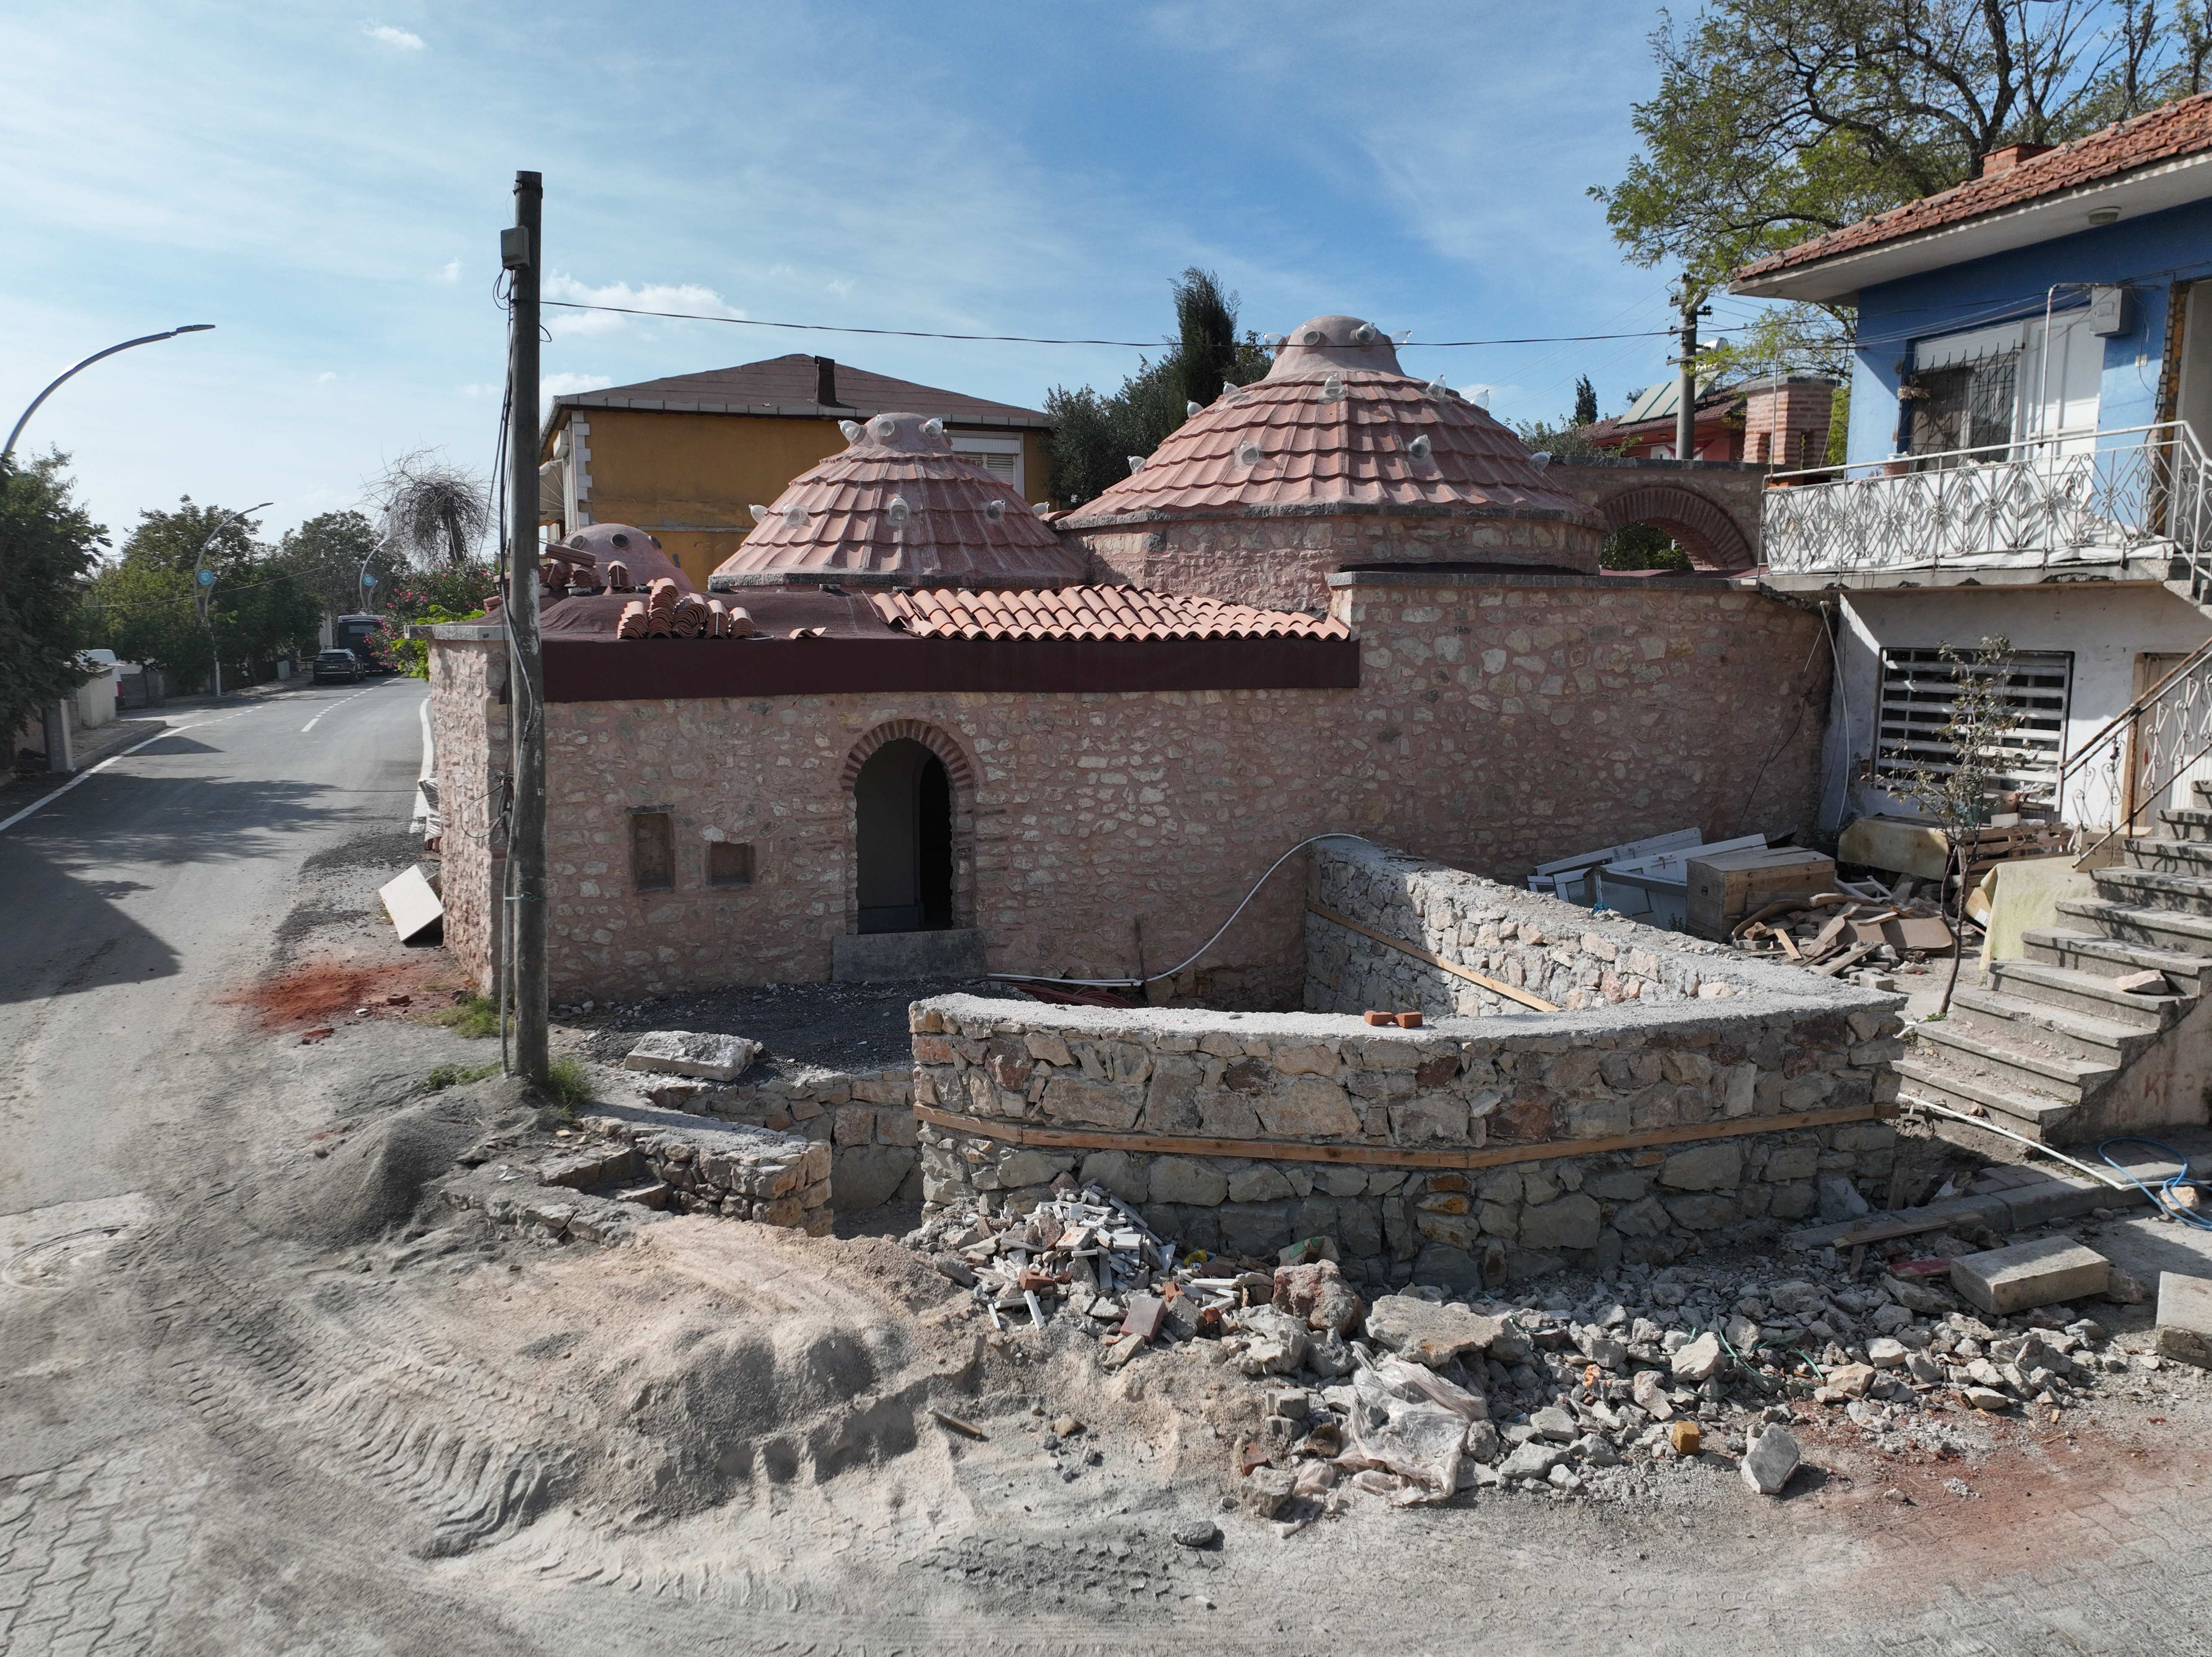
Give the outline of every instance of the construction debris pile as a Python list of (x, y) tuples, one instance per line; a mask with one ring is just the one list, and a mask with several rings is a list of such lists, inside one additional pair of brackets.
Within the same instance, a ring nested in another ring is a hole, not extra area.
[(1849, 889), (1781, 899), (1763, 906), (1733, 926), (1730, 938), (1741, 950), (1806, 966), (1820, 975), (1843, 978), (1877, 990), (1894, 989), (1885, 970), (1905, 962), (1950, 953), (1954, 944), (1952, 926), (1936, 902), (1916, 897), (1916, 878), (1905, 875), (1888, 886), (1872, 879), (1838, 883)]
[(617, 624), (617, 637), (623, 640), (650, 638), (743, 638), (753, 636), (758, 630), (748, 610), (728, 607), (720, 598), (702, 599), (697, 593), (680, 592), (674, 580), (663, 577), (650, 583), (643, 600), (633, 600), (624, 605)]
[[(1856, 1429), (1876, 1453), (1912, 1460), (1950, 1457), (1972, 1447), (1972, 1421), (2024, 1412), (2055, 1423), (2099, 1387), (2142, 1381), (2165, 1360), (2123, 1349), (2083, 1307), (2060, 1303), (2002, 1316), (1969, 1306), (1946, 1286), (1954, 1263), (1996, 1239), (1917, 1238), (1923, 1259), (1898, 1241), (1859, 1278), (1829, 1249), (1802, 1257), (1796, 1275), (1767, 1264), (1625, 1268), (1577, 1303), (1514, 1304), (1418, 1287), (1364, 1302), (1341, 1275), (1327, 1239), (1310, 1240), (1268, 1270), (1176, 1254), (1108, 1193), (1068, 1188), (1025, 1217), (986, 1209), (938, 1216), (909, 1236), (1000, 1330), (1069, 1331), (1101, 1342), (1107, 1366), (1185, 1342), (1243, 1381), (1232, 1474), (1243, 1509), (1290, 1528), (1335, 1512), (1358, 1491), (1402, 1504), (1443, 1502), (1470, 1489), (1529, 1490), (1628, 1502), (1653, 1496), (1668, 1463), (1730, 1458), (1750, 1490), (1778, 1495), (1799, 1461), (1798, 1433)], [(2132, 1300), (2141, 1290), (2116, 1275), (2104, 1297)]]

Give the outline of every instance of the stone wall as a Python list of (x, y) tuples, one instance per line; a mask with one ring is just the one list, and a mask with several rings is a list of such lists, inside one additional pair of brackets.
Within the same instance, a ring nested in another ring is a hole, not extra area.
[(493, 991), (498, 956), (497, 919), (505, 851), (505, 833), (495, 828), (507, 770), (507, 707), (503, 699), (507, 656), (495, 628), (450, 626), (428, 653), (435, 770), (442, 826), (440, 844), (444, 943), (486, 994)]
[[(1827, 675), (1815, 616), (1718, 580), (1650, 583), (1528, 574), (1395, 571), (1334, 576), (1333, 603), (1363, 639), (1362, 685), (1356, 690), (1074, 693), (908, 693), (552, 704), (548, 709), (550, 967), (556, 997), (635, 996), (734, 983), (826, 980), (852, 898), (854, 803), (842, 779), (848, 757), (883, 725), (918, 720), (968, 759), (957, 805), (974, 872), (974, 913), (992, 969), (1109, 979), (1162, 969), (1198, 950), (1276, 857), (1309, 835), (1348, 829), (1508, 880), (1548, 857), (1697, 823), (1711, 836), (1809, 822)], [(1296, 1007), (1305, 979), (1297, 865), (1269, 886), (1178, 992), (1225, 1005)], [(629, 816), (642, 809), (672, 813), (678, 853), (675, 890), (637, 892), (629, 874)], [(464, 780), (448, 720), (482, 722), (482, 700), (442, 694), (433, 681), (446, 796), (481, 796), (484, 780)], [(709, 835), (752, 846), (754, 879), (744, 889), (706, 884)], [(474, 971), (488, 969), (463, 920), (448, 935)], [(474, 853), (449, 833), (449, 863)]]
[[(1339, 1012), (1286, 1014), (1049, 1007), (956, 995), (915, 1005), (913, 1023), (924, 1200), (1036, 1202), (1062, 1172), (1108, 1186), (1184, 1245), (1256, 1256), (1312, 1235), (1328, 1234), (1367, 1281), (1498, 1283), (1557, 1267), (1673, 1259), (1700, 1236), (1750, 1231), (1883, 1200), (1891, 1169), (1898, 1000), (1628, 923), (1595, 923), (1575, 907), (1366, 848), (1325, 846), (1316, 855), (1315, 889), (1400, 926), (1412, 918), (1389, 901), (1395, 889), (1437, 917), (1429, 944), (1444, 944), (1443, 913), (1455, 903), (1477, 958), (1559, 993), (1563, 1011), (1534, 1012), (1502, 1000), (1468, 1017), (1433, 983), (1407, 982), (1440, 1016), (1419, 1029), (1376, 1029)], [(1316, 959), (1343, 980), (1346, 967), (1331, 944), (1316, 944)]]
[(708, 1114), (754, 1126), (799, 1134), (830, 1147), (830, 1204), (836, 1212), (869, 1209), (893, 1200), (913, 1201), (921, 1198), (916, 1121), (912, 1110), (912, 1071), (904, 1065), (876, 1071), (848, 1072), (802, 1065), (763, 1080), (724, 1084), (676, 1078), (641, 1078), (641, 1091), (656, 1105), (695, 1114)]
[(1090, 528), (1079, 517), (1068, 525), (1071, 537), (1090, 551), (1100, 580), (1170, 592), (1209, 594), (1264, 608), (1322, 610), (1331, 603), (1328, 576), (1349, 564), (1468, 562), (1531, 566), (1596, 575), (1601, 534), (1587, 525), (1502, 513), (1494, 520), (1440, 513), (1429, 517), (1396, 510), (1385, 513), (1257, 513), (1221, 519), (1102, 519)]
[[(1518, 1012), (1527, 1005), (1381, 942), (1369, 934), (1379, 932), (1570, 1011), (1631, 1001), (1647, 1005), (1726, 998), (1751, 992), (1746, 968), (1776, 971), (1717, 944), (1620, 920), (1364, 842), (1334, 841), (1316, 847), (1307, 862), (1309, 902), (1355, 924), (1349, 927), (1308, 912), (1304, 1006), (1310, 1012), (1359, 1013), (1370, 1009), (1476, 1016)], [(1792, 968), (1790, 978), (1771, 986), (1789, 993), (1826, 982)]]

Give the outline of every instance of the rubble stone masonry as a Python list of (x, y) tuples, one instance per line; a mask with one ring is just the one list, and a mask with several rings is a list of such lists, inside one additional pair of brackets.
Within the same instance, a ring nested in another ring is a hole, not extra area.
[[(1260, 1255), (1312, 1235), (1329, 1235), (1368, 1280), (1499, 1284), (1558, 1267), (1673, 1259), (1697, 1236), (1734, 1229), (1754, 1234), (1831, 1209), (1850, 1211), (1860, 1196), (1881, 1203), (1892, 1170), (1899, 998), (1720, 953), (1631, 922), (1596, 925), (1574, 906), (1524, 893), (1505, 901), (1462, 874), (1375, 852), (1327, 847), (1316, 853), (1316, 889), (1388, 925), (1459, 903), (1478, 957), (1584, 1002), (1572, 1011), (1444, 1016), (1425, 1028), (1379, 1029), (1348, 1016), (1049, 1007), (955, 995), (917, 1004), (912, 1019), (925, 1201), (940, 1205), (994, 1192), (1018, 1208), (1042, 1198), (1060, 1174), (1106, 1185), (1184, 1246)], [(1316, 1000), (1338, 997), (1346, 973), (1320, 944)]]
[[(857, 693), (835, 695), (553, 703), (548, 711), (551, 969), (556, 997), (639, 995), (719, 985), (829, 979), (832, 938), (853, 931), (854, 810), (846, 762), (880, 727), (905, 720), (933, 730), (969, 762), (953, 784), (963, 923), (982, 929), (991, 969), (1114, 978), (1164, 969), (1200, 949), (1276, 857), (1308, 835), (1337, 830), (1368, 835), (1449, 864), (1515, 880), (1540, 859), (1696, 823), (1710, 835), (1792, 828), (1810, 821), (1828, 671), (1816, 616), (1714, 578), (1641, 581), (1536, 574), (1397, 571), (1334, 576), (1333, 604), (1362, 638), (1362, 684), (1353, 690)], [(1270, 885), (1178, 991), (1231, 1006), (1296, 1007), (1305, 977), (1296, 866)], [(483, 796), (483, 729), (495, 713), (483, 669), (460, 659), (478, 646), (439, 640), (433, 687), (445, 798)], [(487, 933), (468, 909), (491, 871), (477, 844), (448, 827), (449, 941), (475, 972), (488, 972)], [(670, 813), (677, 855), (673, 889), (639, 892), (630, 871), (630, 818), (641, 810)], [(751, 847), (750, 885), (709, 885), (707, 845), (713, 837)], [(676, 640), (593, 649), (744, 648)]]
[(435, 774), (439, 792), (444, 940), (483, 992), (492, 992), (498, 956), (498, 917), (506, 843), (498, 813), (508, 770), (507, 708), (503, 699), (507, 660), (498, 628), (448, 625), (428, 652)]

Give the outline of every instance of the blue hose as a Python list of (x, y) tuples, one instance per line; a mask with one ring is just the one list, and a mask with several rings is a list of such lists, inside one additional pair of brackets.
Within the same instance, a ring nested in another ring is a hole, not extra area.
[[(2190, 1178), (2188, 1158), (2167, 1144), (2136, 1136), (2118, 1136), (2101, 1141), (2097, 1150), (2103, 1159), (2145, 1193), (2161, 1211), (2190, 1226), (2204, 1230), (2212, 1230), (2212, 1218), (2182, 1207), (2166, 1195), (2199, 1183)], [(2144, 1183), (2134, 1172), (2108, 1154), (2110, 1145), (2130, 1143), (2149, 1146), (2179, 1164), (2179, 1170), (2154, 1188)]]

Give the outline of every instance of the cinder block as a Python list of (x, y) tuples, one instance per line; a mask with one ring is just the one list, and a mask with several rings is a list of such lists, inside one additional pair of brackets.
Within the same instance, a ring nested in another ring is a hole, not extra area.
[(2212, 1280), (2163, 1272), (2160, 1275), (2156, 1324), (2156, 1348), (2159, 1355), (2212, 1369)]
[(1975, 1306), (1993, 1315), (2102, 1294), (2110, 1284), (2110, 1261), (2089, 1247), (2059, 1237), (2030, 1241), (1952, 1260), (1951, 1285)]

